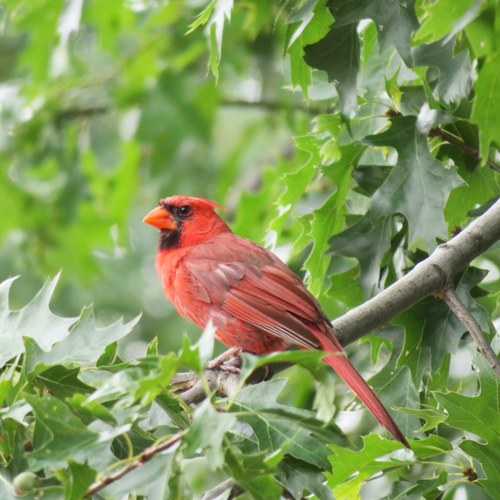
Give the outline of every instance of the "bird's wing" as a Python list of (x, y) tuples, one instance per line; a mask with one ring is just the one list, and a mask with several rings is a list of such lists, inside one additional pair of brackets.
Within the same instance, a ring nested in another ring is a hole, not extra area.
[(251, 324), (269, 333), (284, 339), (288, 342), (310, 349), (321, 349), (321, 343), (308, 326), (308, 324), (324, 324), (327, 320), (315, 298), (308, 292), (299, 278), (295, 275), (273, 254), (249, 240), (232, 235), (224, 235), (207, 243), (196, 246), (183, 261), (190, 275), (198, 299), (212, 304), (231, 316)]

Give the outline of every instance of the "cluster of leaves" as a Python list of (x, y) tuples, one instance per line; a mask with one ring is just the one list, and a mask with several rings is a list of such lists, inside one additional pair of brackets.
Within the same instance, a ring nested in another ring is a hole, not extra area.
[[(77, 500), (94, 493), (105, 500), (120, 499), (132, 492), (139, 498), (190, 498), (192, 493), (184, 472), (186, 462), (196, 457), (205, 457), (210, 467), (230, 477), (254, 499), (278, 500), (285, 489), (296, 500), (309, 492), (319, 499), (355, 498), (363, 482), (375, 473), (389, 470), (396, 476), (389, 499), (411, 490), (431, 499), (442, 495), (439, 486), (454, 484), (450, 476), (463, 476), (474, 465), (455, 452), (450, 441), (433, 433), (422, 439), (410, 441), (414, 453), (402, 451), (402, 445), (375, 435), (366, 436), (362, 451), (351, 450), (346, 438), (333, 421), (321, 421), (315, 412), (279, 403), (278, 399), (287, 384), (286, 377), (240, 388), (231, 398), (208, 398), (193, 409), (181, 401), (170, 382), (180, 366), (188, 366), (203, 379), (203, 368), (213, 355), (214, 330), (208, 326), (197, 345), (191, 345), (187, 337), (179, 354), (158, 355), (156, 338), (149, 346), (146, 355), (134, 362), (125, 362), (116, 355), (117, 341), (129, 333), (139, 318), (125, 324), (118, 322), (103, 328), (96, 327), (92, 309), (84, 309), (79, 318), (64, 318), (54, 315), (48, 307), (57, 279), (48, 282), (31, 302), (20, 311), (11, 311), (7, 305), (11, 279), (0, 286), (1, 347), (0, 410), (1, 437), (0, 492), (4, 500), (48, 498), (52, 500)], [(488, 449), (477, 441), (465, 440), (459, 445), (465, 452), (482, 460), (488, 479), (479, 479), (488, 492), (498, 491), (498, 458), (493, 451), (500, 445), (496, 423), (499, 381), (480, 357), (476, 362), (482, 393), (477, 397), (468, 397), (455, 393), (433, 393), (441, 407), (405, 412), (428, 421), (421, 432), (428, 431), (447, 418), (450, 425), (474, 433), (488, 441)], [(331, 385), (326, 368), (317, 369), (321, 353), (296, 351), (263, 357), (245, 356), (242, 372), (242, 382), (257, 367), (272, 361), (298, 362), (313, 373), (319, 384)], [(142, 464), (113, 483), (105, 480), (138, 461)], [(416, 483), (407, 479), (416, 466), (425, 471)], [(160, 453), (154, 453), (166, 442)]]
[[(339, 315), (389, 286), (498, 198), (500, 105), (498, 1), (312, 0), (283, 5), (265, 0), (213, 0), (196, 19), (192, 2), (107, 1), (104, 9), (97, 1), (11, 0), (2, 15), (0, 41), (1, 129), (9, 132), (0, 142), (0, 164), (9, 174), (0, 183), (1, 227), (0, 270), (4, 278), (21, 271), (33, 290), (47, 271), (54, 273), (64, 266), (65, 292), (56, 300), (60, 310), (73, 312), (85, 290), (107, 314), (146, 312), (137, 329), (149, 334), (163, 329), (166, 351), (181, 347), (180, 322), (166, 321), (161, 288), (152, 284), (154, 243), (135, 223), (159, 198), (174, 192), (206, 196), (229, 206), (235, 233), (276, 247), (304, 277), (330, 317)], [(253, 498), (278, 499), (284, 490), (297, 500), (303, 495), (356, 499), (357, 495), (435, 499), (465, 490), (474, 498), (498, 498), (500, 470), (498, 381), (475, 353), (462, 325), (441, 301), (430, 297), (394, 319), (389, 326), (358, 347), (356, 365), (362, 370), (378, 363), (379, 372), (369, 381), (387, 407), (400, 409), (394, 417), (413, 445), (413, 456), (396, 443), (370, 434), (353, 449), (331, 419), (348, 406), (348, 396), (332, 393), (333, 381), (313, 353), (286, 353), (284, 358), (305, 366), (278, 379), (242, 389), (229, 400), (213, 397), (193, 409), (185, 406), (168, 382), (181, 365), (199, 374), (212, 351), (209, 332), (197, 348), (186, 343), (179, 355), (159, 355), (154, 342), (137, 362), (123, 361), (116, 353), (116, 342), (130, 332), (134, 322), (97, 328), (91, 310), (71, 319), (56, 317), (47, 308), (55, 283), (47, 283), (35, 300), (19, 312), (8, 310), (9, 280), (0, 288), (0, 422), (0, 497), (16, 498), (14, 483), (30, 498), (81, 499), (91, 484), (139, 460), (143, 452), (179, 436), (171, 446), (96, 494), (96, 498), (189, 498), (230, 477)], [(492, 339), (497, 315), (498, 273), (485, 284), (485, 271), (472, 266), (456, 278), (457, 293)], [(485, 256), (494, 272), (500, 268), (498, 249)], [(374, 429), (368, 416), (355, 430), (365, 434)], [(93, 252), (111, 245), (114, 252), (98, 257)], [(384, 471), (382, 480), (365, 482)], [(248, 184), (256, 189), (239, 193)]]

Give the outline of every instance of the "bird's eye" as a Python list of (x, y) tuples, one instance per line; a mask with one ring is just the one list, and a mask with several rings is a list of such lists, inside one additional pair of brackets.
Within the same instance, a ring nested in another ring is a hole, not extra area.
[(192, 210), (192, 208), (188, 206), (181, 206), (179, 209), (179, 215), (185, 217), (191, 214)]

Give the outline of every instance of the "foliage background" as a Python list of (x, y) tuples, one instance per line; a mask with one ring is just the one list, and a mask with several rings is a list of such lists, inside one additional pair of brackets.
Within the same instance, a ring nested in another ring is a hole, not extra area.
[[(10, 308), (16, 310), (28, 303), (48, 278), (63, 270), (50, 307), (59, 316), (77, 317), (85, 304), (93, 303), (98, 325), (108, 325), (123, 316), (127, 322), (142, 312), (142, 319), (119, 345), (119, 354), (125, 361), (145, 355), (147, 344), (158, 334), (160, 354), (181, 349), (184, 332), (197, 339), (199, 330), (183, 321), (166, 301), (154, 268), (156, 234), (140, 221), (161, 197), (179, 193), (210, 198), (228, 208), (225, 216), (238, 234), (272, 246), (304, 278), (331, 318), (339, 315), (390, 284), (480, 212), (479, 208), (499, 195), (498, 172), (446, 141), (442, 133), (427, 135), (436, 125), (481, 154), (499, 163), (500, 22), (498, 1), (361, 1), (357, 11), (349, 1), (268, 2), (263, 0), (213, 1), (186, 37), (195, 17), (208, 5), (203, 1), (77, 0), (9, 0), (0, 7), (0, 280), (19, 274), (10, 291)], [(434, 498), (432, 484), (445, 484), (450, 497), (468, 492), (472, 498), (488, 498), (497, 486), (487, 470), (500, 472), (500, 457), (484, 464), (484, 451), (467, 432), (477, 434), (491, 444), (499, 439), (497, 426), (488, 437), (463, 424), (436, 390), (461, 397), (478, 394), (473, 345), (443, 305), (430, 298), (396, 319), (390, 327), (350, 350), (354, 363), (368, 376), (381, 371), (371, 382), (390, 406), (410, 408), (414, 413), (397, 415), (407, 435), (420, 439), (438, 434), (455, 448), (468, 436), (464, 451), (474, 457), (485, 487), (450, 482), (443, 467), (430, 471), (431, 465), (397, 471), (361, 491), (365, 498), (388, 495), (391, 499), (413, 487), (416, 497)], [(319, 421), (329, 421), (335, 411), (345, 409), (349, 399), (341, 385), (316, 381), (301, 367), (287, 371), (289, 382), (279, 397), (281, 403), (318, 412)], [(474, 267), (459, 277), (461, 291), (486, 332), (493, 334), (492, 321), (496, 320), (500, 256), (493, 248), (478, 265), (491, 271), (488, 277)], [(20, 439), (22, 424), (41, 417), (41, 411), (3, 427), (3, 476), (9, 484), (18, 472), (27, 468), (9, 439)], [(190, 487), (180, 495), (198, 495), (229, 472), (213, 474), (201, 457), (183, 462)], [(355, 436), (373, 430), (373, 421), (361, 411), (340, 412), (340, 425)], [(80, 366), (97, 361), (97, 350), (85, 360), (33, 357), (45, 366)], [(11, 402), (37, 404), (37, 363), (32, 360), (33, 393), (11, 392)], [(35, 338), (45, 351), (65, 335), (50, 334), (45, 343), (37, 330), (17, 333)], [(46, 465), (47, 480), (60, 467), (59, 481), (64, 485), (73, 464)], [(151, 401), (123, 403), (138, 413), (130, 421), (138, 422)], [(356, 495), (365, 477), (362, 473), (349, 492), (335, 489), (335, 495)], [(37, 438), (40, 450), (50, 446), (50, 439)], [(334, 474), (328, 476), (330, 488), (340, 488)], [(68, 394), (53, 392), (62, 406)], [(69, 394), (87, 393), (76, 384)], [(331, 247), (337, 256), (332, 260), (324, 255)], [(79, 498), (68, 489), (61, 498)], [(43, 464), (33, 462), (28, 466), (37, 472)]]

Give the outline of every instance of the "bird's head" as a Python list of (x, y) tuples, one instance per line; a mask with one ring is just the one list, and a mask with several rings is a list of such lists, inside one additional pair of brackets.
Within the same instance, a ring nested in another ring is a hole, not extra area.
[(176, 195), (161, 200), (156, 208), (149, 212), (143, 221), (160, 230), (159, 250), (167, 250), (199, 244), (220, 233), (231, 231), (214, 209), (225, 209), (212, 201), (199, 198)]

